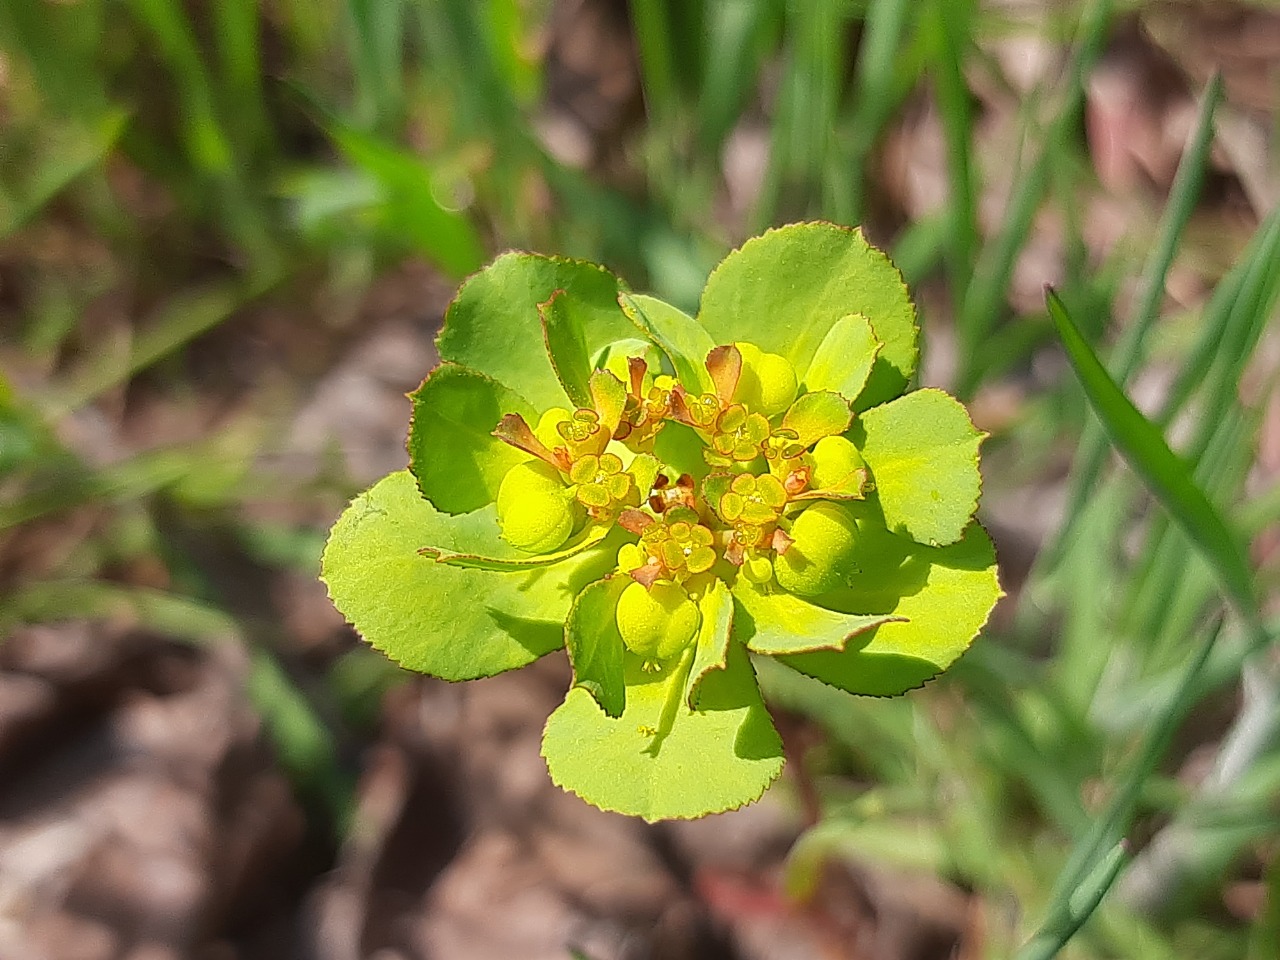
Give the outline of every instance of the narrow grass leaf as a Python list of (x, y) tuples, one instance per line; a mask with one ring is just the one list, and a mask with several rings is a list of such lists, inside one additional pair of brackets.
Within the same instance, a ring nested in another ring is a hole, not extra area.
[(1057, 955), (1098, 906), (1127, 860), (1127, 845), (1121, 841), (1113, 847), (1063, 903), (1060, 911), (1017, 955), (1016, 960), (1050, 960)]
[(229, 119), (228, 126), (234, 131), (242, 161), (245, 155), (264, 146), (272, 135), (263, 97), (263, 69), (259, 40), (260, 5), (254, 0), (223, 0), (210, 6), (219, 57), (219, 70), (221, 103)]
[(356, 94), (355, 121), (361, 128), (389, 133), (393, 131), (403, 111), (404, 93), (403, 86), (404, 0), (347, 0), (345, 5), (349, 19), (351, 59), (354, 66)]
[(995, 239), (985, 247), (975, 266), (973, 279), (957, 319), (957, 329), (961, 350), (957, 389), (960, 399), (970, 397), (981, 381), (986, 360), (991, 350), (991, 332), (1001, 313), (1016, 261), (1029, 235), (1034, 218), (1048, 189), (1052, 162), (1073, 130), (1084, 100), (1084, 78), (1100, 54), (1110, 20), (1112, 0), (1096, 0), (1086, 10), (1082, 18), (1075, 52), (1066, 72), (1066, 98), (1048, 127), (1043, 143), (1026, 169), (1018, 172), (1002, 225)]
[(1095, 818), (1088, 832), (1077, 841), (1055, 885), (1045, 923), (1016, 956), (1015, 960), (1047, 960), (1054, 957), (1100, 903), (1116, 879), (1126, 859), (1123, 835), (1132, 818), (1145, 783), (1155, 770), (1175, 731), (1195, 702), (1202, 672), (1216, 644), (1222, 624), (1220, 619), (1212, 628), (1195, 655), (1183, 669), (1176, 688), (1149, 727), (1132, 767), (1117, 786), (1112, 800), (1101, 816)]
[(231, 171), (234, 155), (229, 138), (216, 111), (212, 82), (200, 52), (194, 29), (184, 5), (176, 0), (131, 0), (131, 6), (139, 20), (150, 30), (160, 53), (168, 63), (181, 97), (183, 133), (190, 162), (196, 169), (210, 173), (224, 174)]
[(1055, 291), (1046, 290), (1047, 307), (1093, 409), (1117, 448), (1187, 534), (1199, 546), (1213, 566), (1228, 596), (1235, 602), (1242, 617), (1261, 630), (1251, 573), (1240, 543), (1194, 480), (1187, 465), (1171, 451), (1160, 432), (1143, 416), (1116, 385), (1074, 323)]
[(1280, 256), (1280, 208), (1276, 208), (1255, 233), (1242, 257), (1215, 290), (1205, 311), (1199, 339), (1186, 358), (1179, 375), (1170, 389), (1156, 421), (1167, 425), (1180, 412), (1202, 383), (1219, 369), (1227, 353), (1226, 347), (1238, 339), (1236, 333), (1251, 317), (1257, 318), (1266, 287), (1273, 288), (1280, 274), (1274, 267)]
[(770, 38), (780, 24), (776, 5), (755, 0), (719, 0), (708, 5), (706, 49), (704, 54), (702, 87), (696, 103), (699, 147), (707, 156), (716, 157), (724, 141), (737, 122), (744, 104), (751, 98)]
[[(1146, 338), (1158, 315), (1169, 271), (1181, 237), (1198, 200), (1213, 141), (1213, 119), (1222, 95), (1221, 77), (1216, 73), (1206, 88), (1187, 148), (1179, 164), (1151, 254), (1142, 275), (1138, 302), (1132, 318), (1115, 350), (1110, 369), (1117, 383), (1123, 386), (1141, 363)], [(1105, 461), (1107, 450), (1105, 434), (1097, 423), (1087, 421), (1074, 462), (1064, 524), (1048, 554), (1048, 565), (1055, 566), (1061, 559), (1061, 550), (1076, 518), (1080, 516)]]
[(978, 251), (978, 230), (973, 168), (970, 161), (973, 151), (973, 113), (972, 98), (964, 76), (964, 63), (973, 32), (974, 4), (968, 0), (936, 0), (932, 9), (936, 51), (935, 86), (947, 149), (949, 186), (950, 230), (948, 255), (953, 298), (957, 308), (963, 304)]
[(383, 226), (393, 235), (402, 236), (423, 254), (452, 275), (460, 277), (478, 269), (484, 261), (484, 248), (478, 233), (464, 214), (444, 205), (438, 195), (437, 179), (420, 158), (389, 142), (368, 134), (329, 115), (323, 122), (326, 132), (353, 163), (380, 182), (386, 195), (382, 206)]
[(641, 78), (646, 104), (651, 120), (661, 123), (668, 122), (678, 109), (677, 69), (673, 55), (676, 48), (667, 16), (669, 5), (659, 0), (632, 0), (631, 13), (641, 69)]

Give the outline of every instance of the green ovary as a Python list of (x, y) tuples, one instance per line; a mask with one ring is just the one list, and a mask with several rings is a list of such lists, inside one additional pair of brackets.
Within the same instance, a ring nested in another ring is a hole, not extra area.
[(856, 525), (848, 510), (836, 504), (823, 502), (809, 507), (796, 518), (789, 532), (793, 542), (785, 552), (780, 553), (774, 562), (774, 576), (783, 588), (799, 596), (817, 596), (841, 586), (850, 570), (857, 541)]
[(672, 583), (660, 581), (647, 588), (639, 583), (632, 583), (625, 588), (619, 598), (615, 616), (619, 632), (627, 649), (648, 662), (666, 660), (680, 652), (693, 638), (699, 624), (700, 615), (697, 608), (682, 588)]
[(518, 549), (532, 554), (547, 553), (560, 547), (569, 538), (583, 511), (572, 498), (558, 471), (542, 461), (530, 461), (511, 468), (501, 482), (496, 501), (498, 522), (503, 538)]
[(812, 452), (813, 470), (809, 485), (814, 490), (839, 490), (848, 485), (851, 476), (855, 471), (865, 467), (865, 462), (855, 446), (848, 440), (840, 436), (830, 436), (819, 440)]
[(771, 418), (786, 410), (796, 398), (798, 386), (796, 372), (791, 363), (778, 354), (766, 353), (751, 343), (740, 342), (735, 344), (742, 356), (742, 370), (734, 396), (735, 400), (743, 404), (750, 410)]

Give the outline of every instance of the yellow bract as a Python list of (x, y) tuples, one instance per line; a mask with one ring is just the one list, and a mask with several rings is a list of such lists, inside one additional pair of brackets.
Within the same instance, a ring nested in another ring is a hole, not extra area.
[(742, 369), (733, 398), (753, 411), (770, 418), (786, 410), (796, 398), (798, 386), (796, 372), (791, 363), (778, 354), (766, 353), (751, 343), (739, 342), (734, 344), (742, 356)]

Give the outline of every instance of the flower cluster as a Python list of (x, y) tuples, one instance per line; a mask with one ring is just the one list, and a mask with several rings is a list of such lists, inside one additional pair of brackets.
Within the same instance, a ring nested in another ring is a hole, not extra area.
[(335, 527), (323, 563), (332, 599), (369, 641), (406, 666), (454, 680), (493, 675), (564, 645), (574, 668), (574, 685), (545, 728), (543, 751), (554, 781), (602, 808), (660, 820), (730, 809), (757, 798), (782, 767), (781, 744), (761, 701), (750, 656), (766, 656), (851, 693), (895, 696), (944, 670), (977, 634), (1000, 594), (990, 542), (973, 519), (980, 487), (976, 453), (982, 438), (959, 403), (937, 389), (903, 393), (914, 370), (917, 333), (913, 308), (896, 269), (858, 233), (828, 224), (801, 224), (770, 232), (731, 254), (711, 276), (696, 320), (655, 298), (629, 293), (612, 275), (590, 264), (519, 254), (506, 255), (467, 282), (450, 308), (438, 345), (443, 362), (413, 395), (409, 471), (392, 475), (354, 501)]

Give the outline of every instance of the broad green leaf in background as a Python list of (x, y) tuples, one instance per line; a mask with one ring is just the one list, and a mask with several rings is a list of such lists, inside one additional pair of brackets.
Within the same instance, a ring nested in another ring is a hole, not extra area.
[(624, 668), (625, 645), (617, 626), (615, 613), (620, 595), (633, 580), (624, 575), (617, 575), (588, 585), (575, 600), (565, 624), (566, 647), (574, 672), (574, 687), (586, 690), (608, 717), (621, 717), (625, 707)]
[(958, 541), (975, 512), (982, 487), (978, 464), (978, 448), (985, 435), (974, 427), (964, 406), (941, 390), (923, 388), (865, 412), (855, 424), (854, 437), (870, 469), (887, 527), (923, 543), (936, 546)]
[[(1001, 595), (993, 547), (983, 528), (972, 522), (958, 543), (935, 549), (886, 532), (872, 517), (860, 525), (849, 589), (822, 597), (825, 606), (852, 613), (873, 613), (900, 618), (862, 633), (841, 652), (824, 651), (784, 657), (783, 662), (806, 674), (852, 693), (893, 697), (920, 685), (945, 669), (973, 642)], [(862, 517), (871, 513), (869, 505), (853, 504), (846, 507)]]
[(803, 387), (809, 392), (834, 391), (851, 401), (861, 393), (882, 346), (868, 320), (860, 314), (852, 314), (836, 321), (818, 346), (804, 376)]
[(614, 558), (591, 550), (547, 570), (502, 574), (441, 564), (417, 552), (427, 541), (453, 548), (450, 517), (438, 512), (421, 495), (409, 471), (394, 472), (354, 500), (335, 525), (322, 558), (322, 575), (334, 604), (370, 644), (405, 667), (450, 680), (476, 679), (523, 666), (564, 644), (563, 626), (575, 592), (613, 567)]
[(773, 229), (730, 253), (712, 273), (704, 290), (698, 320), (718, 343), (748, 340), (765, 351), (782, 355), (792, 362), (804, 382), (810, 362), (835, 323), (855, 312), (866, 317), (882, 347), (873, 364), (868, 381), (854, 404), (858, 411), (898, 396), (914, 372), (917, 359), (917, 328), (915, 311), (900, 273), (882, 252), (870, 247), (860, 231), (825, 223), (804, 223)]
[(656, 298), (642, 295), (622, 294), (619, 301), (625, 313), (663, 352), (671, 363), (680, 382), (690, 391), (700, 393), (712, 392), (714, 387), (706, 365), (707, 356), (716, 345), (707, 331), (692, 318), (676, 308)]
[(600, 266), (583, 262), (522, 253), (507, 253), (466, 281), (449, 307), (437, 345), (441, 360), (451, 360), (485, 374), (514, 389), (539, 411), (565, 404), (565, 395), (545, 350), (538, 307), (562, 289), (577, 302), (584, 346), (589, 357), (613, 341), (634, 337), (635, 329), (617, 304), (622, 282)]
[(686, 819), (737, 808), (758, 799), (783, 768), (782, 743), (766, 711), (746, 652), (735, 643), (729, 647), (725, 669), (709, 671), (698, 686), (698, 711), (689, 711), (685, 695), (693, 649), (658, 673), (644, 673), (639, 657), (626, 655), (626, 709), (618, 719), (606, 717), (588, 691), (574, 687), (547, 722), (541, 749), (554, 783), (602, 809), (637, 816), (647, 820)]
[(504, 414), (515, 413), (536, 422), (536, 412), (524, 399), (495, 380), (453, 363), (443, 363), (410, 395), (413, 411), (407, 445), (411, 469), (423, 494), (440, 510), (449, 513), (466, 513), (492, 502), (508, 469), (530, 457), (491, 434)]

